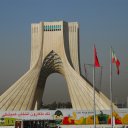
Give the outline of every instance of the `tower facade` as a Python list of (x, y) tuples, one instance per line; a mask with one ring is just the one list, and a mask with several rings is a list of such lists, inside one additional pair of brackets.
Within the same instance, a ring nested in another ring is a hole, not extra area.
[[(31, 110), (36, 109), (36, 110), (40, 109), (42, 102), (42, 98), (47, 77), (52, 73), (59, 73), (63, 75), (67, 83), (69, 93), (73, 109), (78, 110), (93, 110), (93, 89), (87, 81), (81, 77), (80, 69), (79, 52), (79, 26), (77, 22), (68, 22), (60, 21), (58, 22), (44, 22), (36, 23), (31, 25), (31, 57), (30, 68), (26, 74), (25, 74), (16, 82), (5, 92), (0, 96), (0, 110)], [(102, 93), (100, 91), (96, 91), (96, 109), (102, 110), (106, 110), (110, 109), (110, 102), (108, 98)]]

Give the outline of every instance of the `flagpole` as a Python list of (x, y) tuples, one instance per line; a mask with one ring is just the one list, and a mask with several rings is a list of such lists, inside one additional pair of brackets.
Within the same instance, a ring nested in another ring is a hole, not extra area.
[[(94, 98), (93, 96), (94, 102), (93, 108), (94, 106), (93, 110), (94, 108), (94, 128), (96, 128), (96, 108), (95, 104), (96, 106), (95, 101), (95, 61), (94, 57), (93, 58), (93, 94)], [(93, 56), (96, 54), (94, 53), (93, 53)], [(95, 44), (94, 47), (95, 49)]]
[(110, 49), (110, 94), (111, 108), (111, 122), (112, 128), (113, 128), (113, 105), (112, 100), (113, 102), (112, 91), (112, 46)]

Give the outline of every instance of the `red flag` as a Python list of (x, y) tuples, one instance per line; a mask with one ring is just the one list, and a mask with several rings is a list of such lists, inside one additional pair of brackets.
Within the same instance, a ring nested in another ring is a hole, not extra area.
[(96, 49), (94, 44), (94, 66), (96, 67), (100, 67), (100, 64), (98, 59)]
[(119, 70), (120, 62), (118, 58), (116, 56), (113, 50), (112, 51), (112, 63), (115, 63), (116, 64), (117, 72), (118, 76), (119, 74)]

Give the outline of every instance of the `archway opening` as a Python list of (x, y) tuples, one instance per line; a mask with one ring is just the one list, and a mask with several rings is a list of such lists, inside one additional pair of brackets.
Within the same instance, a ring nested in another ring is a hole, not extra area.
[(61, 74), (57, 73), (51, 73), (53, 74), (49, 75), (46, 81), (42, 100), (42, 105), (41, 109), (54, 109), (61, 108), (61, 109), (68, 108), (66, 109), (72, 108), (71, 102), (68, 89), (67, 84), (64, 77)]

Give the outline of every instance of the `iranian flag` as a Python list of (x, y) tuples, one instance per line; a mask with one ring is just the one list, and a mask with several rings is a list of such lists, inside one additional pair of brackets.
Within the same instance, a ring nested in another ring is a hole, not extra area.
[(100, 64), (98, 59), (97, 52), (94, 44), (94, 66), (96, 67), (100, 67)]
[(118, 58), (116, 56), (113, 50), (112, 51), (112, 63), (115, 63), (116, 64), (117, 72), (118, 76), (119, 74), (119, 70), (120, 62)]

